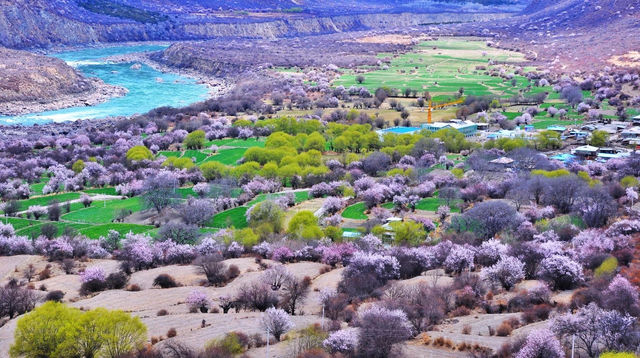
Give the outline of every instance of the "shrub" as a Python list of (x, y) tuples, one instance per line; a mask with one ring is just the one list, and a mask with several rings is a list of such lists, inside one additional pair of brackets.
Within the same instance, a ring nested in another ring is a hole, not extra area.
[(163, 289), (176, 287), (180, 286), (176, 282), (173, 277), (167, 274), (160, 274), (155, 278), (153, 282), (153, 286), (157, 286)]
[(496, 330), (496, 335), (501, 337), (505, 337), (510, 335), (513, 330), (513, 328), (509, 322), (507, 321), (503, 321), (498, 327)]
[(522, 314), (522, 320), (528, 324), (548, 319), (549, 315), (551, 311), (551, 306), (547, 304), (540, 304), (526, 310)]
[(609, 276), (613, 274), (616, 270), (618, 266), (618, 261), (615, 257), (611, 256), (607, 258), (595, 269), (594, 274), (596, 277)]
[(61, 302), (65, 294), (65, 293), (59, 290), (55, 290), (55, 291), (48, 292), (46, 296), (45, 297), (45, 301), (50, 301)]
[(81, 294), (85, 295), (90, 293), (102, 291), (106, 289), (107, 287), (105, 274), (103, 269), (98, 267), (92, 267), (85, 270), (80, 276), (82, 283), (80, 290)]
[(170, 328), (167, 332), (167, 338), (172, 338), (177, 336), (177, 332), (175, 328)]
[(227, 280), (226, 269), (226, 265), (222, 262), (222, 258), (218, 253), (213, 255), (203, 256), (199, 257), (196, 261), (196, 265), (199, 272), (205, 275), (209, 283), (215, 286), (219, 286), (223, 284)]
[(106, 279), (106, 284), (109, 289), (121, 289), (125, 287), (128, 281), (128, 277), (123, 271), (120, 271), (109, 274)]
[(168, 315), (168, 311), (166, 309), (162, 309), (158, 311), (156, 315), (159, 316), (164, 316)]

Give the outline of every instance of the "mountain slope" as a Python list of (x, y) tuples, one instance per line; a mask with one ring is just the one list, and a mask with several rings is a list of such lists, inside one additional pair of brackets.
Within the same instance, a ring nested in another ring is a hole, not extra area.
[[(72, 0), (0, 0), (0, 45), (13, 48), (49, 47), (57, 45), (71, 45), (104, 42), (159, 40), (197, 40), (221, 37), (274, 37), (304, 35), (377, 28), (390, 28), (424, 23), (428, 16), (449, 13), (449, 17), (458, 16), (451, 21), (473, 21), (479, 19), (479, 14), (512, 13), (522, 8), (523, 0), (315, 0)], [(416, 16), (414, 21), (407, 21), (408, 13)], [(371, 20), (371, 15), (379, 16), (378, 20)]]

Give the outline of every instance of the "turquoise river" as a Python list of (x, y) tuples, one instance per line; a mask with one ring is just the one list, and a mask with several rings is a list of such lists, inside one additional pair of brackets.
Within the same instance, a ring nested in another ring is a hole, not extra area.
[(132, 63), (115, 63), (104, 60), (108, 57), (141, 52), (162, 50), (168, 46), (161, 45), (145, 45), (138, 45), (92, 48), (56, 53), (50, 55), (64, 60), (87, 76), (98, 77), (106, 83), (123, 87), (128, 89), (128, 93), (123, 97), (112, 98), (105, 102), (93, 106), (75, 107), (44, 112), (13, 116), (0, 116), (0, 125), (12, 125), (19, 124), (28, 125), (67, 121), (125, 116), (144, 113), (154, 108), (165, 106), (175, 107), (188, 105), (208, 98), (208, 87), (202, 84), (198, 84), (194, 79), (176, 74), (160, 72), (144, 64), (140, 70), (131, 69)]

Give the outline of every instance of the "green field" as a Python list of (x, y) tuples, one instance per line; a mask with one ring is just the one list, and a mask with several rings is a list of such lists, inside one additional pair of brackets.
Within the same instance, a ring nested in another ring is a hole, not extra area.
[(206, 148), (212, 145), (232, 147), (242, 148), (259, 147), (264, 147), (266, 141), (262, 138), (258, 139), (254, 138), (250, 138), (245, 140), (241, 139), (228, 138), (226, 139), (222, 139), (209, 141), (205, 143)]
[(246, 152), (247, 148), (233, 148), (229, 149), (224, 149), (220, 150), (215, 154), (207, 158), (202, 162), (216, 161), (226, 165), (235, 165), (237, 161), (243, 157), (245, 152)]
[(91, 194), (113, 195), (118, 195), (114, 187), (105, 187), (103, 188), (98, 188), (82, 190), (86, 193)]
[[(445, 201), (439, 198), (433, 197), (425, 198), (419, 201), (415, 209), (420, 210), (436, 212), (439, 206), (446, 205)], [(451, 212), (460, 212), (460, 210), (456, 204), (462, 201), (458, 200), (454, 200), (451, 204)]]
[(238, 229), (246, 228), (248, 225), (245, 216), (248, 207), (244, 206), (240, 206), (235, 208), (224, 211), (214, 216), (206, 226), (213, 228), (230, 228), (232, 227)]
[(79, 229), (79, 233), (93, 239), (97, 239), (101, 237), (106, 237), (110, 230), (114, 230), (118, 232), (122, 235), (124, 235), (130, 232), (136, 234), (148, 232), (155, 228), (152, 226), (142, 225), (126, 223), (108, 223), (110, 224), (99, 225), (95, 225), (89, 226), (85, 228)]
[[(509, 97), (517, 94), (519, 89), (526, 87), (530, 84), (529, 80), (522, 76), (515, 76), (515, 87), (510, 81), (484, 74), (484, 70), (477, 70), (475, 66), (487, 66), (489, 59), (500, 62), (517, 63), (524, 59), (522, 54), (489, 47), (482, 41), (470, 41), (462, 39), (442, 39), (433, 41), (427, 41), (420, 44), (410, 53), (395, 56), (388, 54), (378, 54), (381, 58), (392, 56), (391, 62), (387, 69), (376, 69), (364, 74), (365, 80), (362, 84), (357, 84), (355, 80), (357, 75), (354, 71), (346, 70), (344, 74), (332, 83), (335, 87), (341, 85), (347, 88), (353, 85), (363, 86), (372, 91), (380, 87), (386, 87), (400, 89), (408, 88), (421, 92), (428, 90), (433, 95), (451, 95), (457, 92), (462, 86), (465, 95), (497, 95), (503, 97)], [(536, 88), (536, 91), (552, 91), (551, 87)]]
[(142, 203), (140, 197), (136, 197), (123, 200), (114, 200), (103, 202), (94, 202), (91, 207), (74, 211), (62, 216), (61, 219), (67, 221), (86, 223), (101, 224), (111, 223), (120, 210), (126, 209), (134, 212), (142, 210)]
[(368, 218), (368, 216), (364, 213), (366, 209), (364, 202), (361, 202), (351, 205), (344, 209), (343, 214), (342, 212), (342, 217), (350, 219), (363, 220), (369, 219)]
[(51, 195), (35, 197), (28, 199), (17, 201), (20, 205), (20, 211), (27, 210), (30, 206), (39, 205), (44, 206), (49, 205), (50, 201), (57, 200), (61, 203), (67, 201), (78, 199), (80, 198), (81, 194), (76, 192), (68, 192), (70, 193), (53, 194)]

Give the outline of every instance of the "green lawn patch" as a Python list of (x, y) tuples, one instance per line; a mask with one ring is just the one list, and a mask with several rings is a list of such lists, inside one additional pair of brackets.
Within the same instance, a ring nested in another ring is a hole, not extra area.
[(206, 158), (203, 162), (216, 161), (226, 165), (235, 165), (237, 161), (243, 157), (245, 152), (246, 152), (247, 148), (233, 148), (231, 149), (224, 149), (213, 155)]
[(37, 221), (32, 225), (28, 226), (16, 231), (16, 235), (21, 236), (26, 236), (32, 238), (38, 237), (41, 233), (41, 229), (45, 224), (50, 223), (54, 224), (58, 229), (57, 236), (62, 235), (66, 227), (70, 227), (77, 230), (91, 226), (92, 225), (86, 224), (75, 223), (59, 222), (55, 222)]
[(143, 207), (141, 199), (137, 197), (121, 200), (114, 200), (103, 202), (93, 202), (91, 207), (85, 209), (81, 209), (61, 216), (63, 220), (77, 222), (99, 224), (110, 223), (122, 209), (130, 210), (134, 212), (141, 211)]
[[(436, 212), (439, 206), (446, 205), (445, 201), (439, 198), (435, 197), (431, 197), (429, 198), (425, 198), (420, 200), (416, 206), (416, 210), (420, 210)], [(460, 200), (452, 201), (450, 209), (451, 209), (451, 212), (460, 212), (460, 210), (456, 204), (460, 202)]]
[(88, 237), (92, 239), (97, 239), (101, 237), (106, 237), (110, 230), (114, 230), (118, 232), (122, 235), (125, 235), (130, 232), (137, 234), (144, 233), (154, 229), (154, 226), (141, 225), (137, 224), (125, 223), (108, 223), (110, 224), (95, 225), (80, 229), (79, 233)]
[(115, 189), (115, 187), (105, 187), (103, 188), (96, 188), (83, 190), (83, 192), (90, 194), (113, 195), (115, 196), (118, 195)]
[(214, 216), (206, 226), (213, 228), (230, 228), (232, 227), (238, 229), (246, 228), (248, 225), (245, 216), (248, 207), (244, 206), (240, 206), (235, 208), (224, 211)]
[(35, 197), (28, 199), (17, 201), (20, 205), (20, 211), (27, 210), (31, 206), (37, 205), (46, 206), (53, 200), (57, 200), (61, 203), (67, 201), (78, 199), (80, 198), (81, 194), (76, 192), (65, 193), (55, 194), (44, 196)]
[(232, 138), (228, 138), (226, 139), (222, 139), (209, 141), (205, 143), (205, 147), (209, 147), (212, 145), (232, 147), (242, 148), (259, 147), (264, 147), (265, 143), (263, 138), (258, 139), (254, 138), (250, 138), (245, 140)]
[(369, 219), (368, 218), (368, 217), (364, 212), (366, 208), (364, 202), (360, 202), (355, 204), (354, 204), (347, 207), (342, 213), (342, 217), (350, 219), (363, 220)]

